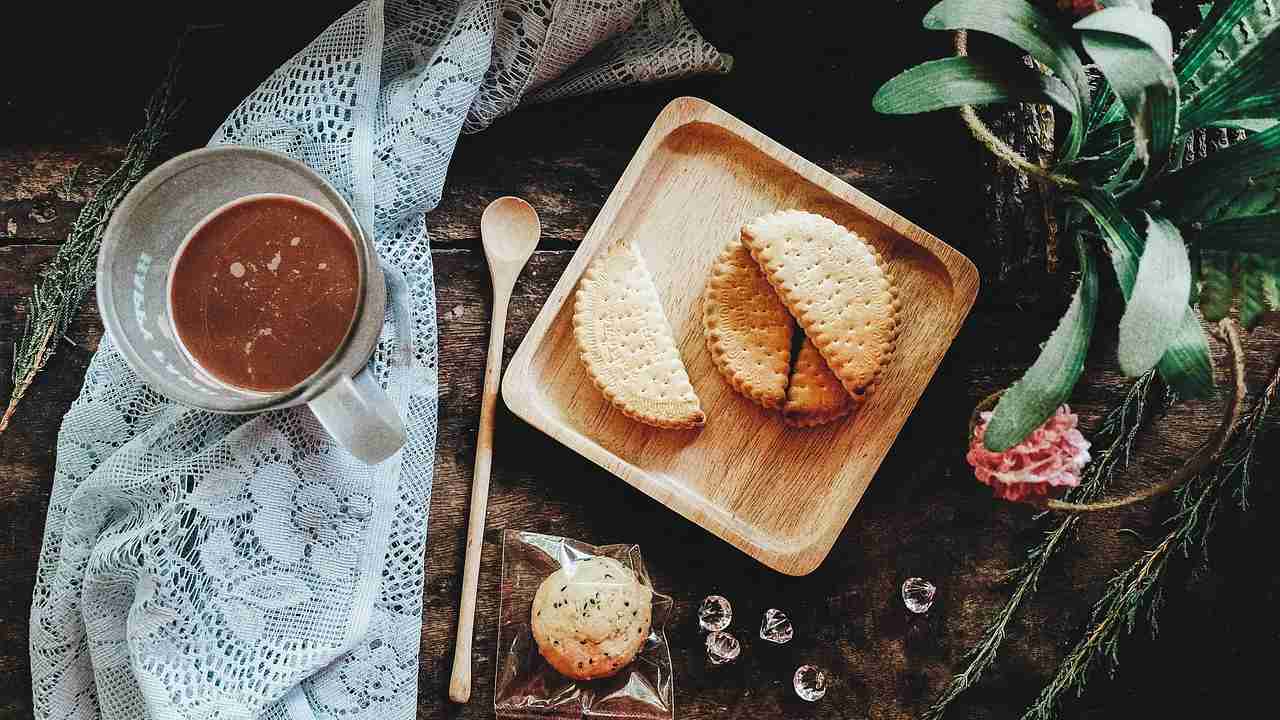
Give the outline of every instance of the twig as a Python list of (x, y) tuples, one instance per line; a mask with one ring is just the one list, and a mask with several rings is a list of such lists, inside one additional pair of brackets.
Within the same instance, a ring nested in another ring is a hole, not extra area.
[(51, 337), (57, 326), (50, 324), (37, 345), (37, 353), (27, 373), (20, 379), (15, 379), (13, 392), (4, 413), (0, 418), (0, 432), (4, 431), (8, 426), (26, 389), (31, 383), (38, 372), (45, 364), (44, 354), (54, 347), (50, 342)]
[(1232, 391), (1228, 399), (1221, 421), (1207, 442), (1198, 449), (1182, 466), (1161, 481), (1147, 486), (1126, 496), (1090, 503), (1076, 503), (1053, 499), (1044, 503), (1047, 509), (1065, 512), (1096, 512), (1114, 509), (1138, 503), (1166, 494), (1202, 473), (1225, 449), (1239, 420), (1246, 391), (1244, 377), (1244, 354), (1236, 324), (1230, 318), (1223, 318), (1217, 327), (1227, 342), (1231, 362), (1232, 380)]

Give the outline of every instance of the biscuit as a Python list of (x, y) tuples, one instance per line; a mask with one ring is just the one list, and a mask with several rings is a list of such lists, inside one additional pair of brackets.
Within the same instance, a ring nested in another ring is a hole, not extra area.
[(713, 267), (705, 288), (703, 300), (704, 336), (714, 364), (734, 389), (765, 408), (779, 409), (787, 399), (787, 387), (794, 323), (788, 311), (744, 245), (736, 237), (723, 251)]
[(791, 372), (783, 414), (784, 422), (795, 427), (809, 427), (830, 422), (847, 415), (860, 405), (861, 401), (850, 396), (811, 341), (806, 336), (798, 352)]
[(638, 580), (633, 572), (615, 559), (597, 556), (582, 559), (561, 568), (546, 578), (536, 591), (531, 610), (531, 630), (540, 653), (552, 667), (566, 676), (580, 681), (612, 676), (631, 662), (649, 637), (652, 608), (652, 590)]
[(654, 283), (642, 259), (629, 245), (619, 243), (599, 253), (585, 271), (576, 293), (573, 321), (575, 339), (583, 362), (594, 383), (611, 403), (628, 417), (653, 426), (676, 429), (694, 428), (705, 424), (705, 417), (678, 352), (671, 328), (666, 318)]
[(822, 216), (798, 210), (773, 212), (750, 222), (742, 230), (742, 239), (786, 306), (847, 391), (856, 401), (874, 386), (896, 351), (899, 303), (897, 290), (878, 252), (855, 233)]

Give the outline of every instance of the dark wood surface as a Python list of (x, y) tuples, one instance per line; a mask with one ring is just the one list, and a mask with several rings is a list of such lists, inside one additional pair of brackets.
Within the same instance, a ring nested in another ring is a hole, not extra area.
[[(688, 718), (732, 717), (903, 718), (916, 716), (939, 691), (1006, 595), (997, 579), (1038, 536), (1033, 509), (992, 501), (963, 462), (963, 429), (974, 402), (1017, 378), (1057, 319), (1070, 281), (1030, 267), (1005, 283), (985, 285), (973, 314), (827, 561), (811, 576), (793, 579), (773, 573), (504, 413), (500, 413), (475, 646), (476, 693), (470, 706), (455, 708), (446, 699), (488, 312), (488, 286), (476, 228), (482, 206), (500, 194), (522, 195), (541, 212), (546, 236), (513, 298), (507, 346), (513, 352), (658, 109), (674, 96), (690, 93), (713, 101), (967, 252), (990, 272), (981, 157), (950, 114), (904, 120), (875, 117), (867, 100), (880, 81), (914, 61), (944, 53), (947, 39), (917, 29), (926, 3), (912, 2), (747, 4), (687, 3), (709, 38), (738, 59), (733, 74), (610, 93), (521, 110), (459, 144), (440, 207), (428, 217), (437, 278), (440, 333), (440, 432), (430, 519), (419, 695), (420, 717), (491, 716), (498, 527), (554, 532), (597, 543), (638, 542), (659, 587), (678, 601), (668, 631), (674, 653), (678, 716)], [(235, 102), (342, 10), (339, 3), (308, 3), (249, 18), (232, 5), (169, 13), (143, 25), (124, 17), (20, 17), (6, 34), (19, 34), (0, 116), (0, 356), (8, 363), (34, 273), (56, 249), (92, 181), (116, 160), (183, 22), (216, 24), (189, 39), (180, 94), (189, 99), (167, 153), (201, 145)], [(1225, 713), (1265, 704), (1280, 630), (1276, 614), (1280, 580), (1272, 533), (1280, 453), (1271, 442), (1263, 448), (1252, 509), (1221, 515), (1206, 566), (1196, 557), (1175, 564), (1157, 639), (1142, 621), (1124, 648), (1118, 678), (1095, 677), (1088, 693), (1064, 708), (1063, 717), (1184, 716), (1193, 709)], [(26, 623), (52, 477), (56, 435), (103, 329), (92, 301), (86, 299), (65, 341), (0, 442), (0, 573), (10, 589), (0, 597), (0, 718), (31, 714)], [(1087, 519), (1083, 538), (1054, 564), (1015, 625), (998, 664), (953, 708), (952, 718), (1013, 718), (1034, 698), (1083, 627), (1105, 581), (1152, 542), (1170, 508), (1157, 503)], [(1175, 467), (1215, 424), (1216, 404), (1179, 405), (1142, 437), (1125, 486), (1149, 481)], [(1119, 298), (1108, 294), (1086, 376), (1072, 400), (1090, 430), (1126, 387), (1113, 358)], [(708, 667), (694, 616), (700, 598), (715, 591), (732, 600), (743, 656), (726, 667)], [(816, 662), (833, 672), (836, 685), (817, 705), (802, 704), (790, 690), (791, 672), (802, 662)], [(1247, 338), (1251, 390), (1258, 391), (1280, 345), (1280, 333), (1266, 327)], [(909, 617), (897, 596), (900, 582), (915, 574), (937, 583), (939, 598), (928, 616)], [(755, 634), (767, 607), (785, 608), (795, 620), (796, 640), (769, 648)]]

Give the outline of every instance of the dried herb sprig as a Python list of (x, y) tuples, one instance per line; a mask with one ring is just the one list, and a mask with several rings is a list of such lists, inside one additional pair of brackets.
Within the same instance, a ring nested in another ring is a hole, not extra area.
[(1109, 582), (1105, 593), (1095, 605), (1089, 627), (1060, 665), (1054, 677), (1023, 716), (1025, 720), (1052, 720), (1065, 692), (1082, 693), (1092, 670), (1101, 663), (1113, 674), (1117, 668), (1119, 647), (1124, 638), (1132, 633), (1144, 609), (1148, 627), (1153, 635), (1158, 631), (1158, 613), (1161, 606), (1164, 576), (1177, 551), (1187, 558), (1197, 549), (1202, 553), (1224, 499), (1234, 497), (1242, 508), (1246, 507), (1253, 455), (1280, 386), (1280, 367), (1278, 363), (1266, 388), (1237, 428), (1220, 464), (1203, 472), (1178, 490), (1179, 510), (1169, 521), (1171, 527), (1162, 540)]
[[(923, 716), (924, 720), (939, 720), (953, 701), (977, 682), (995, 660), (1009, 627), (1026, 599), (1035, 593), (1040, 575), (1059, 549), (1073, 537), (1082, 515), (1059, 516), (1040, 542), (1029, 550), (1024, 563), (1008, 571), (1003, 579), (1014, 587), (1009, 599), (988, 625), (981, 641), (966, 654), (966, 669), (952, 677), (947, 687)], [(1127, 466), (1138, 431), (1172, 402), (1172, 395), (1166, 391), (1160, 398), (1153, 398), (1157, 393), (1156, 371), (1152, 370), (1136, 379), (1126, 393), (1122, 402), (1108, 413), (1094, 437), (1095, 447), (1102, 447), (1083, 474), (1082, 483), (1067, 494), (1067, 499), (1078, 502), (1089, 502), (1102, 496), (1107, 490), (1117, 471)]]
[(56, 254), (40, 272), (31, 295), (25, 302), (26, 318), (22, 332), (15, 344), (12, 374), (13, 386), (7, 407), (0, 419), (0, 433), (7, 429), (20, 402), (40, 372), (54, 354), (85, 294), (95, 282), (97, 256), (102, 234), (109, 218), (119, 203), (147, 171), (178, 110), (172, 96), (178, 68), (176, 51), (164, 77), (146, 104), (144, 124), (130, 137), (120, 164), (98, 187), (84, 205)]

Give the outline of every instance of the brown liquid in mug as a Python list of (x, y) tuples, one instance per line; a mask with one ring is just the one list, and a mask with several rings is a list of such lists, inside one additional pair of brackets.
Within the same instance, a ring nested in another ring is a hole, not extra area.
[(264, 197), (246, 201), (220, 211), (197, 230), (172, 264), (170, 303), (175, 330), (190, 356), (211, 375), (227, 384), (256, 391), (275, 392), (293, 387), (322, 366), (342, 344), (355, 312), (359, 281), (355, 244), (346, 230), (324, 213), (300, 201), (284, 197)]

